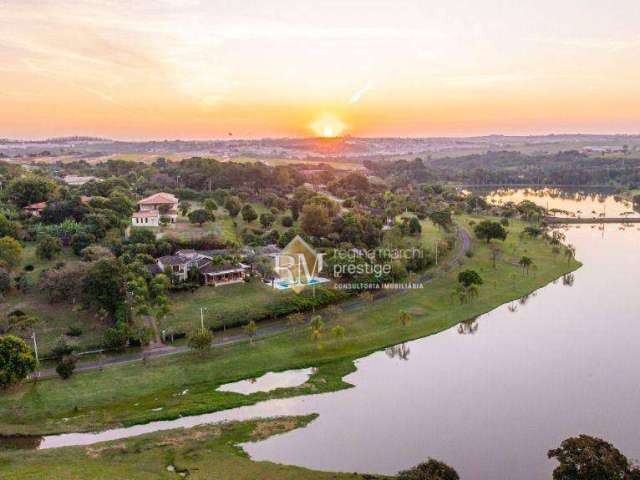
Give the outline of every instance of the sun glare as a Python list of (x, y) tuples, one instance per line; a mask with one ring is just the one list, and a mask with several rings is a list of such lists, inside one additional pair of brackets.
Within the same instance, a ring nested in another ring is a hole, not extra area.
[(334, 115), (325, 115), (320, 118), (311, 124), (310, 127), (317, 137), (332, 138), (342, 135), (346, 128), (346, 124)]

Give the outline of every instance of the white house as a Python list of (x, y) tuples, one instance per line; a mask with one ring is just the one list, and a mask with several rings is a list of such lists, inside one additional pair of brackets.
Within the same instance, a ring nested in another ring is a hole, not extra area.
[(132, 226), (154, 227), (158, 227), (160, 223), (160, 213), (157, 211), (139, 211), (133, 213), (132, 218)]
[(132, 215), (132, 225), (143, 227), (158, 227), (163, 219), (167, 219), (171, 223), (176, 223), (178, 211), (177, 208), (179, 201), (174, 195), (164, 192), (160, 192), (143, 199), (138, 202), (139, 210)]
[(91, 181), (98, 181), (98, 178), (94, 176), (86, 176), (70, 175), (66, 175), (61, 179), (67, 184), (73, 186), (80, 186)]

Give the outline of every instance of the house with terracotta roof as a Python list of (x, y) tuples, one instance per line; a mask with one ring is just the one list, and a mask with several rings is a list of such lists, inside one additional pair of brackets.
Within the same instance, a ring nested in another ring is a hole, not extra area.
[(138, 202), (139, 211), (132, 214), (132, 226), (149, 227), (158, 227), (164, 218), (170, 223), (176, 223), (178, 211), (177, 209), (179, 200), (174, 195), (163, 192), (159, 192), (143, 199)]
[(28, 213), (34, 216), (40, 216), (43, 210), (46, 208), (47, 204), (46, 202), (37, 202), (39, 203), (34, 203), (23, 207), (23, 210)]

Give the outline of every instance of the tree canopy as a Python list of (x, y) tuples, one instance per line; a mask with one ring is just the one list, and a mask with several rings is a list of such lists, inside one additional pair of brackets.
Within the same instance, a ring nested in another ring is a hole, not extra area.
[(10, 385), (21, 381), (36, 369), (36, 361), (32, 351), (21, 338), (11, 335), (0, 336), (0, 386), (5, 388)]
[(637, 467), (633, 467), (628, 460), (620, 451), (607, 441), (594, 437), (582, 434), (577, 437), (571, 437), (564, 440), (558, 448), (549, 450), (548, 457), (556, 459), (560, 464), (553, 471), (553, 480), (635, 480), (640, 479), (640, 471)]
[(507, 236), (507, 232), (501, 224), (497, 222), (488, 220), (484, 220), (477, 225), (474, 230), (477, 238), (486, 240), (488, 244), (492, 239), (496, 239), (505, 240)]

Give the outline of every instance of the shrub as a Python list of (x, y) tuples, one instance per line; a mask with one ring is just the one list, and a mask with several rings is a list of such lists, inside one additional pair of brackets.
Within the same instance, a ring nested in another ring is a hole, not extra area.
[(39, 242), (36, 249), (36, 254), (38, 258), (43, 259), (50, 260), (56, 256), (59, 255), (62, 250), (62, 241), (58, 238), (51, 236), (44, 236)]
[(93, 243), (96, 239), (93, 235), (83, 232), (78, 232), (73, 234), (70, 241), (71, 247), (75, 255), (80, 256), (82, 251), (83, 250)]
[(51, 355), (55, 358), (60, 358), (71, 355), (74, 349), (74, 347), (68, 343), (68, 341), (63, 337), (65, 336), (61, 336), (56, 343), (56, 344), (51, 351)]
[(7, 269), (0, 267), (0, 292), (5, 292), (9, 290), (11, 286), (11, 276)]
[(105, 331), (102, 344), (104, 349), (111, 350), (123, 350), (127, 346), (128, 342), (128, 330), (125, 325), (119, 325)]
[(283, 216), (281, 220), (281, 223), (283, 227), (292, 227), (294, 222), (292, 217), (287, 215), (288, 216)]
[(213, 335), (210, 330), (197, 330), (190, 338), (188, 343), (190, 348), (199, 351), (201, 354), (208, 350), (211, 346), (213, 339)]
[(83, 331), (80, 327), (76, 326), (70, 326), (66, 332), (66, 335), (73, 337), (78, 337), (82, 335)]
[(64, 355), (60, 360), (56, 367), (56, 371), (62, 379), (67, 379), (71, 377), (76, 367), (77, 360), (76, 356), (72, 355)]

